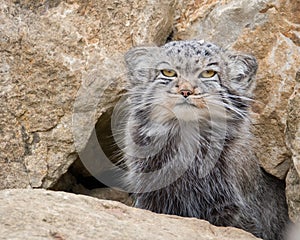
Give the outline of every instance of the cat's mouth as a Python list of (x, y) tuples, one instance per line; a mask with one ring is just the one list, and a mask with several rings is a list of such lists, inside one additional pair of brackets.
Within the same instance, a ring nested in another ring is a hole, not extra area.
[(176, 102), (175, 106), (178, 107), (194, 107), (200, 109), (202, 109), (206, 107), (206, 105), (203, 99), (197, 98), (196, 99), (192, 98), (186, 98), (184, 99), (180, 99), (180, 100)]
[(204, 109), (207, 108), (207, 104), (205, 99), (204, 96), (197, 95), (193, 95), (186, 97), (181, 96), (183, 95), (176, 94), (169, 92), (169, 94), (168, 96), (172, 99), (171, 102), (173, 102), (174, 105), (172, 106), (177, 107), (181, 107), (186, 108), (191, 107), (200, 109)]
[(206, 101), (202, 98), (194, 96), (194, 97), (183, 98), (182, 96), (174, 95), (169, 96), (169, 98), (159, 104), (155, 104), (152, 109), (151, 114), (151, 118), (153, 121), (162, 123), (175, 120), (174, 118), (185, 121), (196, 121), (200, 118), (206, 115), (208, 107), (207, 106)]
[(187, 101), (185, 101), (183, 102), (176, 103), (175, 107), (176, 106), (189, 107), (191, 106), (192, 107), (197, 107), (195, 104)]

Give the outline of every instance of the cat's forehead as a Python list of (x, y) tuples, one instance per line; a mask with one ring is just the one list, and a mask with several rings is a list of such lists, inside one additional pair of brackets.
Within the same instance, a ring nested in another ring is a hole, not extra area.
[(167, 56), (173, 56), (194, 57), (203, 57), (203, 58), (207, 57), (211, 57), (220, 53), (222, 49), (219, 47), (211, 43), (201, 40), (199, 41), (194, 40), (190, 41), (178, 41), (170, 42), (161, 47), (166, 52)]
[(178, 41), (170, 42), (160, 48), (161, 53), (159, 61), (166, 62), (173, 67), (179, 68), (188, 72), (195, 68), (197, 69), (204, 67), (213, 63), (217, 63), (220, 67), (223, 63), (223, 58), (221, 53), (223, 50), (219, 47), (211, 43), (202, 41), (197, 41), (194, 40), (190, 41)]

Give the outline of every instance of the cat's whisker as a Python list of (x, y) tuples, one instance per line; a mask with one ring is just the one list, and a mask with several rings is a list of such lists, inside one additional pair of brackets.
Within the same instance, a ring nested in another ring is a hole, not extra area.
[[(237, 108), (236, 108), (233, 106), (222, 101), (219, 101), (219, 100), (215, 102), (211, 100), (209, 100), (207, 104), (208, 106), (223, 107), (226, 109), (228, 109), (235, 113), (240, 117), (243, 119), (247, 118), (248, 114), (248, 113), (241, 110)], [(213, 100), (215, 100), (214, 98)]]
[(243, 96), (235, 95), (225, 92), (225, 95), (230, 98), (235, 98), (247, 101), (253, 102), (257, 101), (253, 99), (248, 97)]

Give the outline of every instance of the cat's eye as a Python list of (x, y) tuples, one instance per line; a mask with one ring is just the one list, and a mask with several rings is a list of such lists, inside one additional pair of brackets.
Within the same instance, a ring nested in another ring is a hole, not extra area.
[(202, 72), (201, 71), (200, 77), (205, 78), (212, 78), (216, 73), (216, 71), (212, 70), (206, 70)]
[(161, 73), (166, 77), (176, 77), (177, 75), (177, 74), (174, 70), (168, 69), (163, 69), (162, 71), (161, 69)]

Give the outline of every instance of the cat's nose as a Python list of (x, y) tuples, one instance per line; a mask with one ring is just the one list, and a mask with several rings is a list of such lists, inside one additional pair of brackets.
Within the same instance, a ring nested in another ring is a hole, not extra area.
[(186, 98), (193, 94), (193, 92), (191, 90), (187, 89), (181, 89), (179, 92), (182, 96)]
[(192, 84), (188, 81), (184, 80), (180, 80), (177, 85), (177, 89), (178, 93), (182, 95), (185, 98), (189, 97), (190, 95), (194, 94), (194, 88)]

